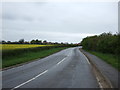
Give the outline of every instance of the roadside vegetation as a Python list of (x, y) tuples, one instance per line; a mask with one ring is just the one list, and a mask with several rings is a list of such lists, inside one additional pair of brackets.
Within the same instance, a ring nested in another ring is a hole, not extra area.
[(120, 61), (118, 64), (118, 56), (113, 54), (103, 53), (94, 51), (90, 51), (86, 50), (89, 52), (94, 55), (95, 55), (100, 58), (106, 62), (110, 64), (114, 67), (120, 71), (120, 65), (119, 67)]
[(39, 48), (41, 47), (37, 48), (25, 49), (17, 50), (13, 50), (12, 52), (12, 50), (8, 52), (3, 52), (3, 56), (2, 60), (3, 58), (2, 65), (3, 68), (11, 66), (18, 64), (25, 63), (25, 62), (34, 61), (32, 60), (43, 58), (59, 51), (65, 49), (69, 47), (45, 47)]
[(5, 42), (7, 41), (2, 41), (0, 45), (1, 48), (2, 46), (1, 50), (2, 48), (2, 68), (8, 67), (23, 63), (29, 62), (34, 60), (43, 58), (59, 51), (67, 48), (77, 46), (77, 45), (65, 43), (60, 43), (54, 42), (56, 43), (50, 42), (48, 42), (44, 40), (45, 41), (38, 40), (38, 39), (30, 41), (31, 42), (25, 42), (24, 39), (21, 39), (21, 40), (14, 42), (9, 41)]
[(118, 34), (114, 34), (114, 35), (110, 33), (101, 33), (103, 34), (93, 36), (87, 37), (82, 40), (81, 45), (84, 47), (82, 48), (93, 54), (99, 57), (108, 63), (111, 64), (111, 65), (119, 70), (120, 70), (120, 65), (119, 67), (120, 61), (120, 56), (119, 58), (120, 54), (120, 40), (119, 42), (120, 38), (120, 35)]

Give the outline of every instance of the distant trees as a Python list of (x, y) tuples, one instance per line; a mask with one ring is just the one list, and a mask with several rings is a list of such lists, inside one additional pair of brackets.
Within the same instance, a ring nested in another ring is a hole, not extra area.
[(4, 44), (7, 42), (3, 40), (2, 41), (1, 43)]
[(47, 44), (47, 41), (45, 40), (44, 39), (43, 44)]
[(42, 40), (35, 39), (37, 40), (31, 40), (30, 43), (33, 44), (42, 44)]
[(10, 42), (12, 41), (7, 41), (8, 44), (12, 43)]
[(111, 33), (103, 33), (101, 34), (97, 36), (97, 35), (84, 38), (81, 43), (81, 45), (82, 45), (84, 49), (92, 50), (93, 51), (97, 51), (105, 53), (112, 53), (113, 54), (120, 53), (120, 41), (117, 40), (120, 40), (120, 34), (116, 34), (112, 35)]
[(0, 43), (3, 44), (34, 44), (47, 45), (69, 45), (74, 46), (74, 44), (70, 43), (72, 44), (68, 44), (66, 41), (65, 43), (61, 42), (62, 43), (54, 42), (48, 42), (47, 40), (43, 40), (43, 41), (38, 39), (34, 39), (30, 41), (26, 41), (23, 39), (18, 40), (20, 41), (13, 41), (15, 42), (2, 40)]
[(24, 39), (20, 39), (19, 42), (20, 44), (24, 44)]

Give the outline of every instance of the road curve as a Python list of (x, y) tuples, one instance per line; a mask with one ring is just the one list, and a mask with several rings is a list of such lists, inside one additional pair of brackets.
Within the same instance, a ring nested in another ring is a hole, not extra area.
[(74, 47), (76, 48), (70, 48), (66, 49), (54, 54), (47, 57), (30, 63), (17, 67), (11, 69), (5, 70), (2, 72), (3, 82), (3, 88), (9, 88), (13, 90), (17, 88), (98, 88), (99, 85), (98, 84), (94, 74), (93, 74), (91, 65), (89, 63), (86, 58), (80, 51), (78, 47)]

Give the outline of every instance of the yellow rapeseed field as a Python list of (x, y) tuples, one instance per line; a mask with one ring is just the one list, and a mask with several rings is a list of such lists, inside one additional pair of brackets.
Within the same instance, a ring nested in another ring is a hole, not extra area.
[(38, 45), (32, 44), (34, 45), (30, 44), (0, 44), (0, 47), (3, 47), (1, 48), (0, 49), (5, 50), (11, 50), (16, 49), (29, 48), (39, 47), (48, 46), (54, 46), (52, 45)]

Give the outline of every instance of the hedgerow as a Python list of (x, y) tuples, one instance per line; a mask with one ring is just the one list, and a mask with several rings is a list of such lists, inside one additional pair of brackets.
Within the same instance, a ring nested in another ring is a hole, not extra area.
[(103, 33), (99, 35), (91, 36), (87, 37), (82, 40), (81, 44), (83, 47), (83, 49), (92, 50), (92, 51), (96, 51), (104, 53), (108, 53), (120, 55), (120, 40), (119, 42), (120, 38), (120, 34), (115, 34), (107, 33)]

